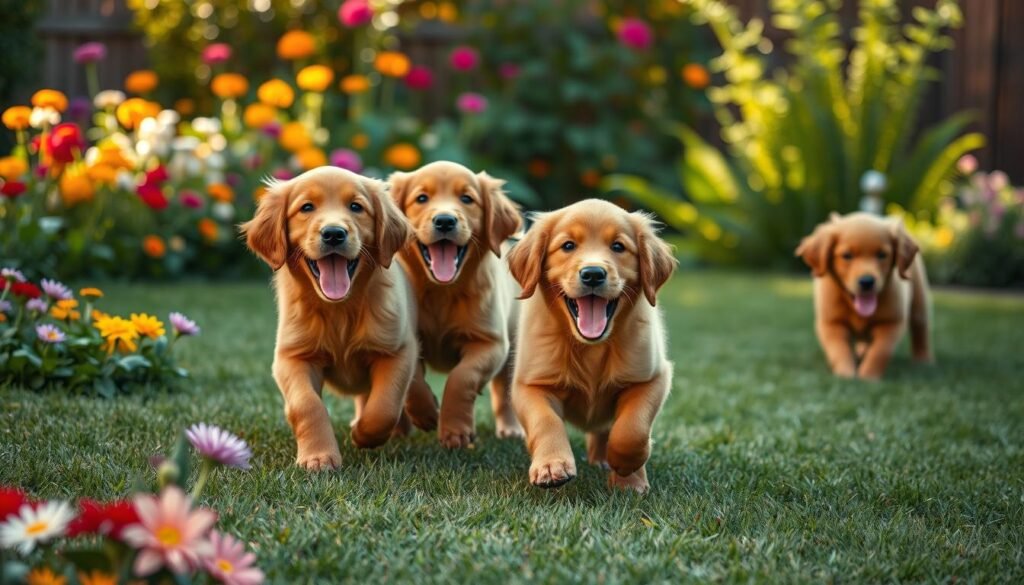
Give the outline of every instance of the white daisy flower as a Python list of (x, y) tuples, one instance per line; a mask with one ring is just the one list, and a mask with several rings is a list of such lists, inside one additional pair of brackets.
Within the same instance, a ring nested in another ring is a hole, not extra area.
[(0, 526), (0, 546), (7, 548), (16, 548), (21, 555), (28, 555), (38, 544), (51, 540), (64, 534), (68, 524), (75, 516), (73, 509), (67, 502), (52, 501), (39, 504), (36, 508), (27, 504), (22, 506), (17, 515), (9, 517), (7, 521)]

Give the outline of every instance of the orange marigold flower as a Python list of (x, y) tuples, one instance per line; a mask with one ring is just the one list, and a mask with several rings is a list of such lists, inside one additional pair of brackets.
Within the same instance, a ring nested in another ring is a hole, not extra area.
[(222, 99), (233, 99), (241, 97), (247, 93), (249, 86), (248, 80), (242, 75), (235, 73), (222, 73), (214, 77), (211, 82), (211, 91), (218, 97)]
[(207, 186), (207, 192), (211, 198), (219, 202), (230, 203), (234, 201), (235, 195), (233, 190), (229, 185), (222, 183), (217, 183)]
[(364, 149), (368, 147), (370, 143), (370, 139), (368, 135), (364, 133), (358, 133), (353, 135), (351, 141), (351, 146), (356, 149), (360, 150)]
[(219, 228), (216, 222), (209, 218), (203, 218), (198, 223), (198, 230), (202, 238), (208, 242), (213, 242), (217, 240)]
[(190, 116), (195, 113), (196, 107), (195, 100), (188, 98), (182, 98), (175, 101), (173, 105), (174, 110), (182, 116)]
[(279, 108), (287, 108), (291, 106), (294, 100), (294, 90), (288, 83), (280, 79), (272, 79), (260, 85), (257, 91), (257, 96), (260, 101), (267, 105)]
[(0, 177), (7, 181), (14, 181), (18, 179), (28, 172), (28, 165), (23, 158), (12, 156), (0, 158)]
[(367, 92), (370, 88), (370, 81), (365, 75), (357, 75), (348, 75), (342, 78), (339, 85), (342, 92), (352, 95)]
[(76, 321), (80, 319), (81, 315), (77, 309), (79, 302), (74, 299), (63, 299), (57, 301), (51, 309), (50, 313), (53, 318), (60, 320)]
[(253, 193), (253, 200), (258, 203), (266, 194), (268, 188), (264, 185), (260, 185), (256, 187)]
[(311, 147), (302, 150), (295, 154), (300, 167), (304, 170), (308, 170), (327, 165), (327, 159), (326, 154), (320, 149), (315, 147)]
[(296, 80), (298, 86), (305, 91), (318, 92), (323, 92), (327, 90), (334, 78), (334, 73), (329, 67), (322, 65), (309, 65), (298, 72)]
[(101, 298), (105, 295), (103, 293), (100, 289), (93, 287), (86, 287), (79, 290), (79, 295), (83, 297), (96, 298)]
[(40, 567), (31, 570), (25, 577), (26, 585), (66, 585), (66, 577), (53, 572), (49, 567)]
[(83, 585), (116, 585), (117, 581), (116, 577), (114, 575), (97, 570), (94, 570), (89, 573), (79, 572), (78, 575), (79, 582)]
[(383, 75), (391, 77), (400, 78), (405, 77), (409, 72), (411, 68), (411, 63), (409, 59), (405, 54), (395, 51), (383, 51), (378, 53), (375, 59), (374, 64), (375, 69)]
[(137, 94), (147, 94), (151, 92), (158, 86), (159, 78), (155, 72), (151, 70), (139, 70), (131, 73), (127, 76), (124, 82), (125, 89), (130, 93)]
[(291, 122), (282, 126), (279, 138), (279, 142), (282, 147), (291, 152), (297, 152), (312, 146), (312, 140), (305, 126), (299, 122)]
[(277, 116), (277, 112), (275, 108), (264, 103), (253, 103), (246, 107), (243, 117), (244, 122), (249, 128), (259, 129), (263, 128), (274, 122)]
[(419, 150), (413, 145), (409, 143), (398, 143), (387, 148), (383, 154), (383, 160), (388, 164), (401, 170), (408, 170), (418, 166), (421, 160), (421, 155)]
[(304, 31), (298, 30), (293, 30), (284, 34), (279, 40), (277, 44), (277, 53), (280, 58), (286, 60), (296, 60), (308, 58), (314, 54), (316, 50), (316, 45), (315, 40), (312, 35)]
[(689, 63), (682, 68), (681, 72), (681, 76), (684, 82), (690, 87), (694, 89), (701, 90), (709, 86), (711, 81), (710, 75), (706, 68), (699, 64), (695, 63)]
[(2, 115), (2, 122), (8, 128), (16, 131), (28, 128), (31, 113), (31, 109), (27, 106), (13, 106), (6, 109)]
[(147, 256), (157, 259), (162, 258), (166, 253), (166, 245), (163, 239), (159, 236), (150, 234), (143, 239), (142, 245), (143, 251)]
[(66, 172), (61, 178), (59, 184), (59, 190), (65, 206), (72, 207), (80, 203), (90, 201), (94, 198), (95, 190), (93, 183), (85, 173), (81, 172)]
[(116, 348), (123, 352), (128, 353), (136, 351), (139, 334), (134, 324), (129, 320), (114, 316), (105, 315), (95, 320), (94, 325), (106, 340), (104, 347), (111, 354)]
[(65, 111), (68, 106), (68, 99), (65, 94), (59, 91), (50, 89), (43, 89), (38, 91), (32, 96), (31, 100), (32, 106), (43, 108), (51, 108), (59, 112)]
[(160, 105), (140, 98), (130, 98), (118, 106), (116, 110), (116, 117), (121, 125), (130, 130), (136, 128), (141, 121), (146, 118), (154, 118), (160, 113)]

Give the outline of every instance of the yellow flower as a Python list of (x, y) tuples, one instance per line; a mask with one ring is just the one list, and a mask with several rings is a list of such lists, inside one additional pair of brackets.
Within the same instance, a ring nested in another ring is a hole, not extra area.
[(316, 49), (314, 37), (305, 31), (297, 30), (293, 30), (284, 34), (279, 40), (277, 44), (277, 53), (280, 58), (286, 60), (295, 60), (308, 58), (314, 54)]
[(322, 65), (309, 65), (298, 72), (296, 80), (298, 86), (305, 91), (316, 92), (325, 92), (334, 79), (334, 73), (329, 67)]
[(104, 296), (103, 292), (99, 289), (94, 287), (86, 287), (79, 290), (79, 295), (83, 297), (100, 298)]
[(304, 170), (308, 170), (327, 165), (327, 158), (325, 154), (321, 149), (315, 147), (311, 147), (302, 150), (295, 154), (300, 167)]
[(139, 334), (133, 322), (119, 317), (102, 316), (93, 324), (100, 332), (101, 336), (105, 338), (106, 342), (103, 347), (111, 354), (116, 348), (123, 352), (127, 353), (136, 351)]
[(98, 570), (94, 570), (90, 573), (78, 572), (78, 578), (81, 585), (116, 585), (117, 581), (113, 575)]
[(203, 218), (198, 223), (198, 230), (202, 238), (208, 242), (213, 242), (217, 239), (219, 230), (216, 222), (209, 218)]
[(370, 140), (368, 135), (364, 133), (358, 133), (352, 136), (351, 143), (352, 147), (359, 150), (365, 149), (368, 145), (369, 147)]
[(14, 131), (28, 129), (31, 112), (31, 108), (24, 106), (12, 106), (4, 111), (2, 115), (2, 122), (8, 128)]
[(143, 240), (142, 245), (143, 250), (146, 255), (152, 258), (162, 258), (166, 252), (166, 246), (162, 238), (156, 235), (151, 235), (146, 236)]
[(91, 316), (94, 323), (102, 319), (106, 319), (110, 318), (110, 315), (98, 309), (93, 308)]
[(401, 78), (406, 76), (411, 68), (411, 63), (409, 59), (405, 54), (395, 51), (383, 51), (378, 53), (375, 59), (374, 64), (375, 69), (383, 75), (391, 77)]
[(98, 145), (98, 155), (95, 161), (97, 164), (101, 164), (113, 167), (116, 169), (132, 169), (133, 165), (124, 155), (120, 147), (115, 142), (107, 141)]
[(159, 79), (156, 73), (151, 70), (139, 70), (131, 73), (126, 77), (124, 84), (127, 91), (134, 94), (147, 94), (154, 90), (158, 85)]
[(347, 75), (341, 79), (339, 86), (342, 92), (352, 95), (367, 92), (370, 88), (370, 81), (366, 76), (360, 75)]
[(130, 317), (131, 322), (134, 326), (136, 331), (141, 335), (152, 339), (156, 339), (166, 334), (165, 328), (163, 323), (155, 317), (144, 313), (140, 314), (132, 313)]
[(211, 82), (211, 91), (218, 97), (222, 99), (232, 99), (242, 97), (247, 93), (249, 86), (248, 80), (242, 75), (235, 73), (223, 73), (214, 77)]
[(65, 299), (56, 301), (55, 305), (51, 309), (51, 316), (59, 320), (77, 321), (81, 317), (80, 312), (76, 310), (79, 304), (77, 300), (73, 299)]
[(419, 165), (421, 158), (420, 152), (416, 147), (409, 143), (398, 143), (387, 148), (383, 154), (383, 160), (388, 164), (401, 170), (409, 170)]
[(279, 142), (282, 147), (291, 152), (296, 152), (312, 146), (312, 140), (305, 126), (299, 122), (291, 122), (283, 125), (279, 138)]
[(130, 98), (118, 106), (116, 110), (116, 116), (121, 125), (130, 130), (135, 128), (145, 118), (155, 118), (159, 113), (161, 108), (159, 104), (145, 100), (141, 98)]
[(276, 120), (277, 112), (274, 107), (261, 103), (253, 103), (246, 107), (243, 117), (246, 126), (256, 129), (264, 128), (272, 123)]
[(260, 101), (267, 105), (279, 108), (287, 108), (291, 106), (294, 100), (294, 90), (288, 83), (280, 79), (272, 79), (260, 85), (257, 91), (257, 96)]
[(941, 226), (935, 230), (934, 237), (934, 243), (937, 248), (941, 250), (944, 250), (950, 247), (953, 243), (955, 239), (955, 234), (951, 228), (947, 226)]
[(59, 190), (65, 206), (71, 207), (83, 202), (89, 202), (94, 198), (95, 190), (92, 182), (83, 172), (67, 172), (61, 178), (59, 184)]
[(665, 83), (667, 79), (667, 73), (664, 67), (657, 65), (653, 65), (647, 71), (648, 81), (653, 85), (661, 85)]
[(65, 585), (66, 581), (65, 577), (54, 573), (51, 569), (44, 567), (32, 569), (25, 578), (27, 585)]
[(18, 157), (10, 156), (0, 158), (0, 177), (7, 181), (14, 181), (24, 175), (28, 170), (28, 165), (24, 160)]
[(450, 23), (455, 22), (458, 18), (458, 10), (452, 2), (441, 2), (438, 7), (438, 18), (444, 22)]
[(216, 183), (208, 186), (207, 191), (211, 198), (219, 202), (226, 203), (230, 203), (234, 201), (235, 195), (233, 190), (229, 185), (222, 183)]
[(43, 89), (38, 91), (32, 96), (31, 100), (32, 106), (43, 108), (49, 107), (59, 112), (65, 111), (68, 106), (68, 100), (65, 94), (59, 91), (50, 89)]

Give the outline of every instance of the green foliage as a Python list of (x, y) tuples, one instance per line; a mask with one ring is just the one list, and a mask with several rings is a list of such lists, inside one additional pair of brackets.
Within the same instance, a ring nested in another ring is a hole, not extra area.
[[(853, 30), (854, 47), (847, 52), (840, 38), (839, 0), (773, 0), (773, 25), (789, 34), (785, 46), (791, 64), (770, 72), (765, 55), (773, 47), (758, 18), (743, 25), (736, 16), (736, 10), (717, 0), (688, 0), (697, 20), (708, 25), (724, 49), (712, 66), (725, 77), (726, 84), (709, 91), (729, 156), (722, 154), (693, 131), (676, 130), (687, 151), (680, 162), (681, 185), (693, 208), (677, 196), (661, 201), (650, 184), (613, 176), (604, 183), (608, 190), (621, 190), (659, 211), (668, 222), (690, 236), (689, 250), (700, 258), (757, 264), (789, 264), (794, 246), (832, 211), (849, 212), (861, 207), (861, 179), (868, 170), (882, 172), (888, 180), (881, 199), (915, 210), (931, 210), (947, 186), (957, 158), (983, 144), (983, 136), (963, 133), (970, 117), (959, 114), (929, 129), (914, 141), (916, 118), (925, 84), (937, 75), (927, 63), (929, 55), (948, 49), (952, 43), (945, 31), (962, 25), (962, 15), (955, 0), (940, 0), (934, 10), (914, 9), (911, 22), (902, 26), (896, 0), (875, 0), (860, 2), (860, 24)], [(681, 215), (670, 211), (681, 207), (689, 211)]]

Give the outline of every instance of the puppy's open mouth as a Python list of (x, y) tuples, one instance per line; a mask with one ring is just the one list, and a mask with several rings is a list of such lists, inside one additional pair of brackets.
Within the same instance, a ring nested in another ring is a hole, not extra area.
[(595, 295), (587, 295), (575, 299), (564, 297), (567, 308), (574, 321), (578, 332), (587, 340), (596, 340), (601, 338), (606, 332), (617, 306), (619, 299), (611, 300)]
[(441, 240), (428, 245), (418, 242), (419, 249), (428, 269), (436, 281), (446, 283), (453, 281), (462, 265), (468, 246), (460, 246), (449, 240)]
[(349, 292), (353, 276), (359, 263), (359, 259), (349, 259), (339, 254), (330, 254), (316, 260), (306, 259), (307, 263), (323, 294), (328, 299), (334, 301), (343, 299)]
[(877, 309), (878, 301), (878, 295), (874, 292), (868, 293), (859, 293), (853, 294), (853, 303), (855, 311), (862, 317), (871, 317)]

